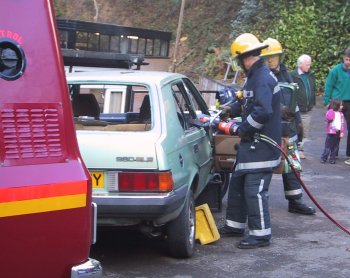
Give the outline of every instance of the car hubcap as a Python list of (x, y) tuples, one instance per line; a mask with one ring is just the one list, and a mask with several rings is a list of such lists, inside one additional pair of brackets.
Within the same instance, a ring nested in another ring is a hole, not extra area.
[(195, 230), (195, 221), (193, 207), (194, 205), (192, 201), (189, 207), (189, 242), (191, 246), (194, 244), (194, 240), (195, 234), (194, 236)]

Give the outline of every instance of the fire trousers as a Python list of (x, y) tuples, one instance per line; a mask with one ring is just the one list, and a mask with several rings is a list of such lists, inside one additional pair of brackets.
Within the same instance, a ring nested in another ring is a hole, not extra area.
[(285, 198), (289, 201), (292, 200), (296, 200), (302, 198), (302, 188), (300, 183), (296, 176), (295, 176), (293, 172), (291, 173), (283, 173), (282, 175), (282, 179), (283, 181)]
[(272, 176), (272, 172), (263, 172), (261, 173), (249, 173), (239, 176), (232, 175), (228, 194), (228, 198), (226, 218), (226, 225), (238, 229), (244, 230), (248, 220), (249, 236), (260, 239), (271, 239), (271, 228), (268, 199), (269, 199), (268, 191)]

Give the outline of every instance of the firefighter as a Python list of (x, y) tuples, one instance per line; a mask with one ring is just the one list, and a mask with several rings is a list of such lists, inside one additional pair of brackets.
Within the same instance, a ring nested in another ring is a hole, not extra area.
[(239, 242), (237, 247), (243, 249), (251, 249), (270, 245), (271, 227), (268, 200), (268, 192), (273, 170), (280, 162), (280, 151), (272, 145), (258, 139), (260, 134), (266, 135), (280, 144), (281, 140), (280, 107), (280, 90), (276, 78), (266, 66), (260, 56), (261, 50), (267, 47), (252, 34), (244, 33), (236, 38), (231, 45), (231, 52), (234, 58), (245, 72), (247, 79), (243, 89), (243, 98), (227, 106), (222, 107), (222, 115), (229, 114), (230, 118), (241, 116), (242, 121), (239, 126), (231, 125), (230, 134), (236, 134), (241, 138), (238, 150), (236, 164), (231, 178), (228, 199), (225, 225), (219, 229), (221, 236), (244, 236), (245, 226), (248, 221), (249, 234)]
[[(268, 38), (263, 43), (269, 46), (261, 51), (261, 55), (264, 59), (266, 64), (274, 74), (279, 82), (293, 83), (293, 80), (286, 67), (282, 62), (283, 50), (279, 41), (272, 38)], [(315, 209), (304, 204), (302, 197), (302, 188), (299, 181), (292, 171), (291, 173), (282, 173), (282, 177), (283, 181), (285, 198), (289, 201), (288, 212), (310, 215), (315, 214)], [(297, 144), (298, 140), (297, 131), (297, 127), (302, 125), (301, 122), (301, 115), (298, 107), (296, 103), (296, 98), (291, 95), (295, 92), (286, 88), (282, 88), (281, 91), (282, 119), (287, 122), (287, 136)]]

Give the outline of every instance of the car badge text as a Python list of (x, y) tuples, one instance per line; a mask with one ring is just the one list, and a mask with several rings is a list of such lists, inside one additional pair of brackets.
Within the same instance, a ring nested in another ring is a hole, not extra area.
[(153, 162), (153, 157), (116, 157), (116, 161), (119, 162)]

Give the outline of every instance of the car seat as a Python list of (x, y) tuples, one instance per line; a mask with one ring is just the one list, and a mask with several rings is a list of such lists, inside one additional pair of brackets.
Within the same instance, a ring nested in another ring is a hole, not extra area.
[(92, 94), (80, 94), (74, 96), (72, 103), (74, 117), (84, 116), (88, 116), (93, 117), (97, 120), (99, 119), (100, 112), (100, 108), (98, 103), (94, 95)]
[(150, 103), (149, 96), (148, 94), (144, 96), (140, 109), (139, 117), (139, 121), (143, 123), (149, 123), (151, 120), (151, 114)]

